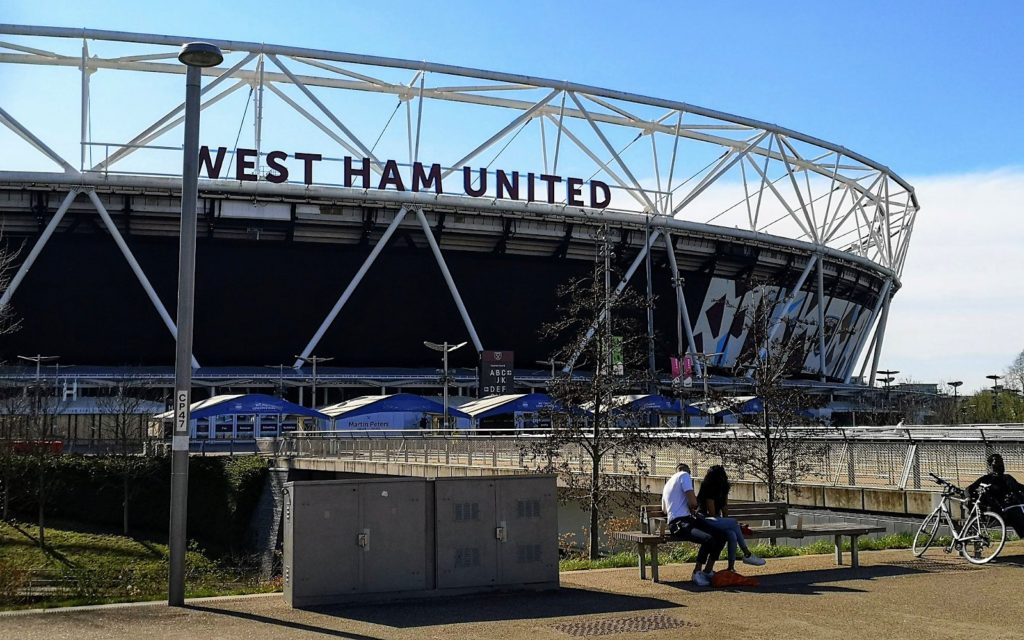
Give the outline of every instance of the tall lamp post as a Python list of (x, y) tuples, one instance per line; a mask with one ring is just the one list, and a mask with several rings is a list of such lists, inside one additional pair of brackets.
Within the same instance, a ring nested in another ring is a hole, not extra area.
[(1004, 377), (996, 374), (986, 375), (987, 379), (993, 380), (992, 391), (993, 389), (993, 421), (998, 421), (998, 417), (997, 415), (999, 406), (998, 401), (998, 394), (1002, 387), (998, 381)]
[(546, 365), (544, 366), (550, 365), (551, 369), (551, 381), (554, 381), (556, 374), (556, 366), (563, 366), (567, 364), (567, 363), (555, 360), (553, 357), (551, 360), (540, 360), (536, 361), (537, 364)]
[(947, 385), (953, 388), (954, 396), (954, 423), (959, 425), (959, 411), (958, 388), (963, 385), (963, 381), (957, 380), (946, 383)]
[(311, 393), (312, 397), (312, 401), (311, 408), (316, 408), (317, 401), (316, 397), (317, 367), (318, 363), (328, 362), (333, 360), (333, 357), (321, 357), (313, 355), (305, 357), (300, 355), (295, 355), (297, 359), (312, 365)]
[(168, 604), (174, 606), (184, 606), (188, 473), (190, 399), (196, 240), (196, 207), (198, 196), (198, 146), (200, 115), (200, 95), (202, 68), (217, 66), (224, 60), (219, 48), (209, 43), (193, 42), (182, 46), (177, 59), (186, 66), (185, 130), (183, 155), (178, 283), (174, 410), (175, 420), (172, 437), (171, 497), (169, 542), (170, 554)]
[[(878, 380), (884, 384), (885, 396), (885, 409), (887, 415), (891, 409), (890, 394), (890, 385), (895, 379), (896, 374), (901, 372), (897, 370), (878, 370), (876, 372), (883, 377)], [(886, 415), (887, 420), (891, 419), (891, 416)]]
[(449, 428), (448, 384), (448, 354), (466, 345), (467, 342), (451, 345), (446, 342), (440, 344), (427, 341), (423, 341), (424, 346), (436, 351), (442, 352), (443, 356), (443, 417), (445, 430)]
[[(25, 356), (19, 355), (18, 358), (26, 361), (35, 362), (36, 366), (33, 399), (33, 411), (36, 412), (36, 417), (41, 419), (40, 402), (39, 396), (40, 394), (41, 370), (41, 362), (48, 362), (57, 360), (60, 356), (46, 356), (42, 355), (30, 356)], [(42, 439), (43, 434), (39, 432), (38, 436)]]

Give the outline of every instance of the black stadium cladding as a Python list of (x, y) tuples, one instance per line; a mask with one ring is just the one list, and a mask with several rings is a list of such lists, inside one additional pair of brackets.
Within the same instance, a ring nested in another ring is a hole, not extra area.
[[(557, 185), (564, 183), (565, 202), (570, 206), (603, 209), (610, 205), (611, 193), (608, 184), (599, 180), (586, 181), (580, 178), (499, 170), (494, 173), (494, 193), (497, 200), (520, 201), (525, 181), (525, 202), (535, 202), (539, 194), (548, 204), (556, 204)], [(353, 188), (405, 191), (417, 192), (431, 190), (436, 194), (444, 193), (441, 165), (436, 163), (427, 166), (420, 162), (413, 163), (410, 176), (404, 176), (396, 160), (384, 160), (376, 185), (372, 180), (370, 159), (343, 156), (342, 176), (344, 187)], [(287, 182), (291, 173), (285, 161), (290, 157), (302, 163), (303, 182), (307, 185), (314, 185), (314, 164), (323, 160), (323, 155), (297, 152), (291, 155), (283, 151), (275, 150), (266, 154), (267, 172), (263, 177), (256, 173), (256, 165), (259, 153), (256, 149), (239, 148), (235, 149), (234, 174), (236, 180), (254, 182), (262, 179), (277, 184)], [(486, 168), (474, 168), (466, 166), (461, 168), (463, 194), (473, 197), (484, 197), (488, 190), (489, 174)], [(200, 167), (210, 179), (219, 179), (224, 168), (224, 160), (228, 152), (227, 147), (218, 147), (215, 154), (211, 154), (210, 147), (203, 145), (199, 153)], [(585, 199), (584, 185), (590, 186), (586, 191), (590, 199)]]

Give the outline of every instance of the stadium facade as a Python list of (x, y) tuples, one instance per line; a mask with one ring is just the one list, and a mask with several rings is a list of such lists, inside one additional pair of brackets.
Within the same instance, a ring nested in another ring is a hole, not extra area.
[[(771, 294), (778, 339), (805, 341), (809, 348), (798, 376), (839, 386), (875, 376), (891, 299), (896, 292), (919, 207), (911, 186), (884, 166), (835, 144), (777, 126), (678, 102), (560, 81), (444, 65), (291, 47), (207, 39), (225, 50), (225, 63), (204, 73), (194, 358), (206, 372), (296, 362), (296, 354), (332, 356), (335, 371), (390, 371), (399, 379), (435, 378), (436, 355), (422, 341), (468, 341), (474, 348), (451, 354), (454, 366), (473, 367), (481, 350), (514, 351), (518, 368), (536, 370), (552, 351), (537, 330), (556, 315), (557, 285), (589, 271), (599, 246), (608, 241), (627, 286), (653, 289), (655, 362), (665, 372), (670, 355), (713, 352), (711, 371), (726, 375), (749, 344), (742, 309)], [(21, 319), (20, 331), (0, 337), (0, 358), (45, 352), (100, 378), (104, 368), (173, 366), (184, 68), (175, 59), (178, 46), (192, 38), (0, 24), (0, 147), (0, 213), (7, 248), (18, 251), (3, 299)]]

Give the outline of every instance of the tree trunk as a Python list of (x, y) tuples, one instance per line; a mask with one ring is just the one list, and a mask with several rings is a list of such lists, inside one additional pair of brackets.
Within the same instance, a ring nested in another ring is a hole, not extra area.
[(599, 530), (600, 482), (600, 441), (599, 437), (600, 433), (599, 425), (601, 417), (600, 403), (598, 399), (594, 406), (593, 443), (591, 454), (592, 463), (591, 474), (590, 509), (589, 556), (590, 560), (597, 560), (600, 556)]
[(127, 472), (123, 476), (123, 535), (127, 536), (129, 533), (129, 478)]
[(43, 461), (40, 461), (40, 467), (38, 475), (38, 517), (39, 539), (40, 548), (45, 549), (45, 502), (46, 498), (45, 489), (45, 474), (42, 468)]
[(11, 480), (10, 465), (6, 465), (3, 480), (3, 496), (2, 519), (5, 521), (9, 520), (10, 484)]
[(775, 461), (775, 454), (773, 446), (773, 441), (770, 434), (766, 432), (765, 442), (766, 444), (766, 460), (767, 480), (769, 496), (769, 501), (773, 503), (776, 499), (776, 484)]

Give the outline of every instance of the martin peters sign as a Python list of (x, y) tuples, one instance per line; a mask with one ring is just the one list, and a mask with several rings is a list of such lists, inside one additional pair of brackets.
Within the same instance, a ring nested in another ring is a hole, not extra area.
[(450, 193), (482, 198), (490, 191), (497, 200), (556, 203), (564, 202), (569, 206), (605, 209), (612, 199), (609, 186), (601, 181), (530, 172), (495, 170), (492, 175), (486, 168), (460, 167), (444, 171), (440, 164), (413, 163), (411, 167), (400, 167), (395, 160), (343, 157), (340, 166), (322, 167), (323, 156), (319, 154), (272, 151), (265, 155), (265, 176), (257, 172), (258, 150), (237, 148), (231, 160), (226, 161), (230, 155), (226, 146), (213, 149), (203, 145), (200, 150), (200, 166), (208, 178), (256, 182), (263, 180), (273, 183), (302, 180), (307, 185), (315, 184), (317, 179), (350, 188), (421, 192), (431, 191), (436, 194)]

